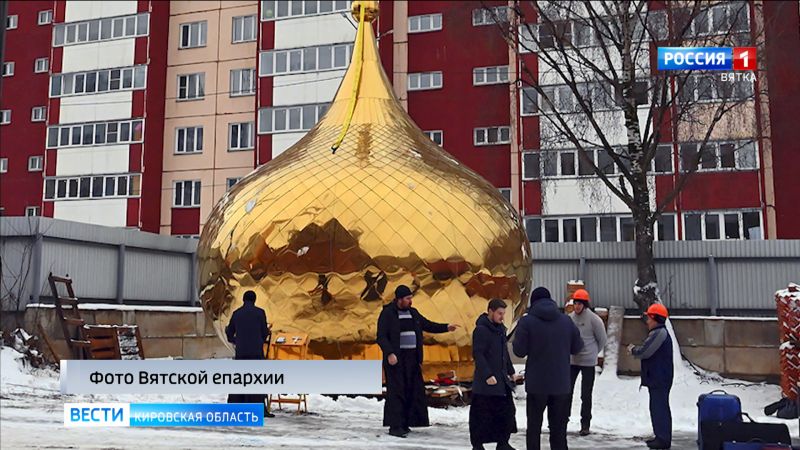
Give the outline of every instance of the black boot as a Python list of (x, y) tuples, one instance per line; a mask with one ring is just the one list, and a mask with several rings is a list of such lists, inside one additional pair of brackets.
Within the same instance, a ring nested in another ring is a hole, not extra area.
[(511, 446), (508, 441), (503, 441), (505, 442), (498, 442), (497, 447), (496, 445), (496, 450), (516, 450)]
[(658, 438), (653, 439), (655, 440), (649, 441), (647, 443), (648, 448), (653, 449), (668, 449), (672, 446), (670, 444)]
[(396, 428), (392, 427), (389, 431), (389, 434), (393, 436), (402, 438), (406, 438), (408, 434), (409, 433), (402, 428)]

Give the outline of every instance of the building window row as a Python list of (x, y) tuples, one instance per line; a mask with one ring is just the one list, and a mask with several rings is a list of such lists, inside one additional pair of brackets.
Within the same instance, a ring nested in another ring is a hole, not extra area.
[(201, 180), (182, 180), (173, 182), (174, 193), (173, 202), (173, 207), (183, 208), (200, 207), (201, 192)]
[(510, 143), (510, 126), (497, 126), (495, 127), (483, 127), (474, 129), (474, 146), (480, 146), (506, 144)]
[[(595, 175), (591, 162), (603, 173), (607, 175), (613, 175), (621, 172), (608, 151), (600, 148), (587, 149), (583, 152), (575, 149), (523, 152), (523, 180), (530, 180), (544, 178), (558, 178), (591, 177)], [(649, 173), (673, 173), (672, 148), (670, 144), (657, 145), (655, 156), (650, 163)], [(624, 150), (620, 147), (615, 149), (625, 167), (630, 168), (630, 159), (625, 155)]]
[[(602, 215), (600, 216), (559, 217), (525, 217), (525, 228), (530, 242), (609, 242), (632, 241), (636, 238), (633, 217), (624, 215)], [(661, 241), (676, 240), (676, 222), (674, 214), (663, 214), (657, 221), (655, 228), (655, 239)]]
[(251, 68), (247, 68), (245, 69), (236, 69), (230, 71), (230, 97), (238, 96), (255, 95), (256, 85), (255, 69)]
[(47, 148), (56, 148), (114, 144), (126, 144), (142, 142), (144, 123), (142, 119), (133, 119), (131, 120), (114, 121), (78, 124), (67, 124), (48, 127), (48, 135)]
[(68, 200), (98, 198), (120, 198), (135, 197), (140, 195), (140, 174), (116, 174), (112, 175), (96, 175), (86, 176), (45, 178), (44, 200)]
[(183, 154), (202, 153), (203, 147), (203, 126), (192, 126), (190, 127), (184, 127), (176, 128), (176, 141), (175, 154)]
[(437, 31), (442, 29), (442, 13), (434, 13), (436, 14), (431, 14), (411, 16), (408, 17), (408, 33), (419, 33), (433, 31)]
[(253, 131), (254, 126), (253, 122), (244, 122), (240, 123), (229, 123), (229, 145), (228, 150), (232, 151), (249, 150), (254, 148), (254, 135)]
[(440, 146), (443, 146), (443, 131), (441, 130), (432, 130), (430, 131), (423, 131), (423, 132), (429, 139), (435, 143)]
[[(38, 11), (38, 19), (37, 21), (38, 25), (46, 25), (52, 23), (53, 11), (51, 10), (47, 10), (43, 11)], [(10, 30), (17, 29), (19, 19), (18, 15), (7, 15), (6, 18), (5, 29)]]
[(199, 22), (184, 23), (180, 25), (180, 32), (179, 49), (184, 49), (205, 47), (207, 43), (207, 21), (197, 21)]
[(296, 73), (316, 72), (329, 70), (346, 69), (351, 58), (353, 50), (353, 44), (342, 43), (291, 49), (260, 52), (260, 76), (269, 76)]
[[(683, 171), (687, 171), (694, 167), (699, 171), (734, 170), (750, 170), (758, 168), (758, 156), (754, 141), (710, 141), (701, 147), (700, 143), (682, 143), (679, 147), (681, 159), (681, 167)], [(698, 152), (701, 152), (697, 166), (693, 166), (698, 159)]]
[(712, 240), (729, 239), (740, 240), (763, 239), (760, 211), (754, 210), (752, 211), (719, 211), (687, 212), (683, 214), (684, 240)]
[(50, 97), (55, 98), (76, 95), (139, 89), (145, 89), (146, 83), (147, 65), (140, 65), (135, 67), (96, 70), (98, 71), (57, 74), (51, 75), (50, 92)]
[(472, 22), (473, 26), (477, 26), (492, 25), (498, 23), (508, 23), (508, 18), (509, 8), (506, 6), (499, 6), (497, 7), (491, 7), (474, 9), (472, 12)]
[(261, 18), (263, 21), (295, 17), (308, 16), (326, 14), (337, 12), (346, 12), (350, 11), (350, 1), (320, 1), (280, 0), (276, 1), (261, 1)]
[(435, 72), (430, 72), (408, 73), (408, 91), (415, 91), (437, 89), (442, 88), (443, 84), (443, 77), (441, 71), (433, 71)]
[(509, 79), (508, 66), (501, 66), (481, 67), (473, 69), (473, 85), (477, 86), (480, 85), (487, 85), (508, 83)]
[(232, 43), (240, 43), (254, 41), (256, 40), (256, 15), (249, 15), (247, 16), (243, 16), (233, 17), (232, 22)]
[(270, 134), (284, 132), (292, 132), (309, 130), (318, 122), (327, 111), (331, 103), (323, 103), (321, 104), (313, 104), (290, 106), (284, 106), (265, 108), (259, 109), (259, 134)]
[(54, 25), (53, 42), (54, 47), (124, 38), (147, 36), (149, 28), (149, 12), (134, 15), (96, 19), (78, 22), (61, 23)]
[(754, 93), (754, 89), (753, 82), (744, 78), (725, 81), (716, 74), (693, 75), (687, 76), (685, 83), (679, 93), (679, 99), (681, 103), (706, 102), (717, 102), (723, 100), (745, 100), (753, 97)]

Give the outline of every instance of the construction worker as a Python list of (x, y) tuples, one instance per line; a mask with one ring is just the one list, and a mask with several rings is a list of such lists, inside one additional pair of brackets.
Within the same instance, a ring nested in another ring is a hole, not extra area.
[(601, 318), (590, 309), (590, 295), (585, 289), (577, 289), (572, 296), (574, 310), (569, 316), (578, 328), (584, 345), (582, 350), (577, 354), (571, 356), (571, 370), (572, 394), (569, 402), (571, 408), (577, 377), (581, 375), (581, 423), (580, 436), (587, 436), (590, 432), (590, 428), (592, 404), (592, 394), (599, 353), (604, 349), (607, 337), (605, 327)]
[(665, 325), (668, 315), (667, 307), (660, 303), (654, 303), (646, 310), (645, 317), (649, 332), (648, 336), (641, 346), (628, 345), (628, 350), (636, 358), (641, 360), (641, 384), (649, 389), (649, 406), (653, 430), (655, 435), (654, 439), (646, 441), (649, 449), (669, 449), (671, 445), (672, 429), (672, 421), (669, 400), (669, 396), (673, 381), (674, 374), (672, 341)]

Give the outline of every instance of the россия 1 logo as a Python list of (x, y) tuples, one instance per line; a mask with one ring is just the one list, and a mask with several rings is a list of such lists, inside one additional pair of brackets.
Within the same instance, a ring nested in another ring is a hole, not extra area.
[(757, 49), (753, 47), (658, 47), (658, 70), (757, 70)]

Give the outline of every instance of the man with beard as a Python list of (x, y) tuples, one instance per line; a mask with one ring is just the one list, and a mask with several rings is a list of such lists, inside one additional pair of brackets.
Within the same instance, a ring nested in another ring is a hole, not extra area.
[(410, 427), (422, 427), (429, 426), (429, 421), (421, 368), (423, 357), (423, 347), (422, 332), (441, 333), (455, 330), (458, 326), (453, 324), (442, 324), (429, 321), (411, 306), (413, 294), (407, 286), (401, 285), (396, 288), (394, 301), (384, 306), (378, 320), (377, 331), (377, 342), (383, 352), (383, 364), (386, 380), (386, 390), (383, 425), (390, 427), (389, 435), (405, 438), (410, 431)]

